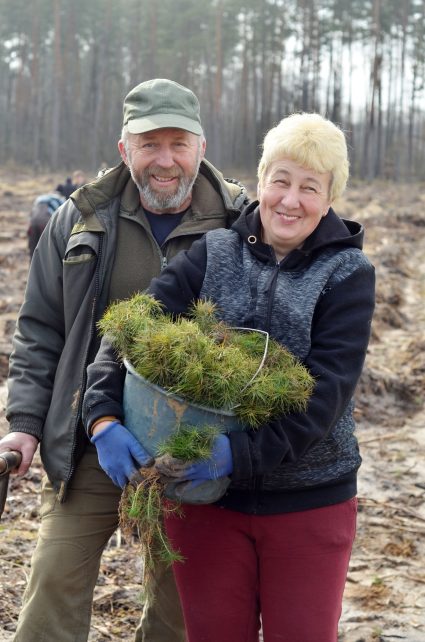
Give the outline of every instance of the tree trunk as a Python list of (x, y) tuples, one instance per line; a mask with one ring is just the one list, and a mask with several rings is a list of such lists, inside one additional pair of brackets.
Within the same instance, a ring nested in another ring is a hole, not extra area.
[(53, 100), (52, 110), (50, 160), (53, 167), (59, 167), (60, 149), (60, 127), (61, 109), (62, 87), (62, 79), (63, 75), (62, 66), (62, 51), (61, 28), (61, 0), (54, 0), (54, 66), (52, 90)]

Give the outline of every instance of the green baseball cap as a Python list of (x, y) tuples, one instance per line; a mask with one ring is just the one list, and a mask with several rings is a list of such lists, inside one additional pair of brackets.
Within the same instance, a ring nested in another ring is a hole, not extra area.
[(143, 133), (157, 129), (169, 127), (183, 129), (198, 135), (203, 133), (200, 117), (200, 107), (198, 99), (191, 90), (173, 81), (166, 79), (154, 79), (139, 84), (130, 91), (124, 99), (123, 112), (123, 123), (131, 134)]

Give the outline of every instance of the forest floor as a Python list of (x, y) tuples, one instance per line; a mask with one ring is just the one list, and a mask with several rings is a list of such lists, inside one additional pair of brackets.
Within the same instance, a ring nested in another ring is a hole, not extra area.
[[(338, 214), (364, 222), (366, 230), (366, 252), (377, 269), (377, 302), (372, 338), (363, 375), (356, 395), (358, 434), (363, 461), (359, 474), (359, 501), (358, 532), (351, 560), (340, 627), (340, 642), (425, 642), (425, 636), (425, 305), (425, 184), (400, 185), (376, 182), (372, 184), (353, 184), (336, 207)], [(28, 268), (26, 229), (32, 198), (62, 181), (63, 177), (49, 175), (37, 176), (0, 167), (0, 436), (7, 432), (4, 408), (6, 393), (5, 380), (14, 324), (22, 300)], [(29, 570), (29, 562), (38, 530), (39, 493), (42, 468), (38, 457), (23, 480), (11, 476), (9, 497), (0, 526), (1, 591), (0, 598), (0, 641), (11, 640)], [(90, 642), (130, 641), (141, 611), (140, 582), (142, 563), (137, 541), (125, 541), (119, 532), (110, 542), (104, 554), (95, 594)]]

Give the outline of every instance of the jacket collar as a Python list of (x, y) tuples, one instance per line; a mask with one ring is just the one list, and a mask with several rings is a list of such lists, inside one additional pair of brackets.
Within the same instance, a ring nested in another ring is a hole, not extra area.
[[(103, 231), (103, 226), (96, 216), (96, 209), (104, 207), (115, 198), (122, 195), (128, 182), (132, 181), (130, 172), (122, 160), (118, 165), (106, 171), (94, 181), (83, 186), (72, 193), (71, 198), (85, 222), (85, 226), (89, 225), (95, 231)], [(239, 214), (240, 209), (248, 200), (246, 189), (242, 184), (225, 178), (210, 162), (205, 159), (201, 163), (199, 171), (209, 182), (220, 196), (224, 204), (225, 209)], [(199, 209), (203, 212), (201, 205)]]
[[(322, 218), (319, 224), (304, 242), (302, 248), (291, 251), (282, 262), (287, 270), (302, 266), (317, 250), (332, 246), (363, 248), (364, 229), (362, 225), (354, 221), (342, 219), (330, 208), (326, 216)], [(258, 200), (248, 205), (232, 227), (240, 235), (254, 255), (263, 262), (276, 262), (273, 250), (271, 246), (261, 241), (261, 223)]]

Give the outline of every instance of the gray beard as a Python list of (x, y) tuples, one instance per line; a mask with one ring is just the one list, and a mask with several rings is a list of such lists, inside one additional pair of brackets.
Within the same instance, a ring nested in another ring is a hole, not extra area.
[(154, 191), (149, 182), (150, 172), (146, 169), (139, 178), (135, 176), (132, 168), (130, 166), (130, 171), (132, 178), (140, 193), (141, 198), (147, 209), (153, 211), (158, 210), (163, 211), (179, 209), (186, 200), (190, 194), (197, 176), (201, 160), (198, 156), (195, 172), (192, 176), (187, 177), (182, 175), (179, 176), (179, 182), (177, 190), (174, 194), (168, 194)]

